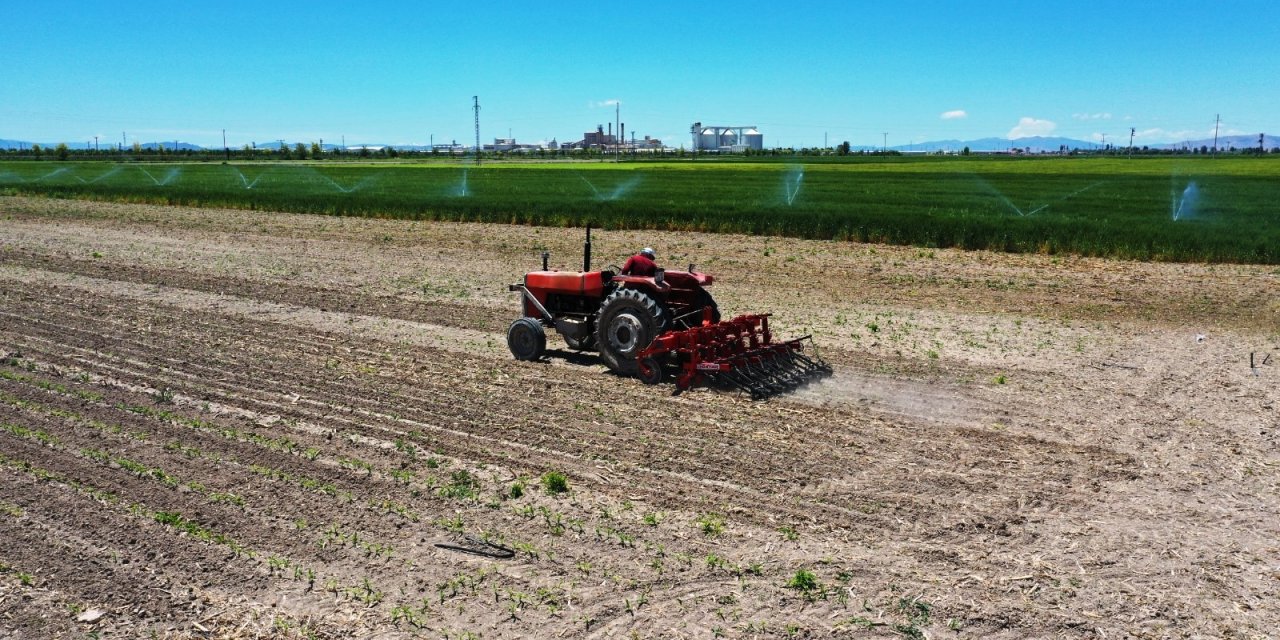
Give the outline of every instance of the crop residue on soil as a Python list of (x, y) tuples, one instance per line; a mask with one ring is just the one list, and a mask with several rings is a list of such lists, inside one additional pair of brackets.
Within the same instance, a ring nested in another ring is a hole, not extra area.
[[(505, 352), (504, 333), (517, 305), (504, 286), (535, 265), (544, 246), (562, 269), (575, 264), (582, 239), (575, 231), (471, 224), (430, 224), (0, 197), (0, 576), (0, 636), (27, 637), (589, 637), (1268, 637), (1280, 623), (1280, 527), (1277, 523), (1280, 274), (1267, 267), (1148, 264), (725, 236), (603, 231), (594, 239), (601, 264), (650, 244), (675, 263), (695, 261), (718, 278), (713, 291), (726, 313), (773, 311), (780, 336), (812, 333), (836, 375), (768, 403), (705, 388), (679, 395), (609, 374), (590, 357), (557, 348), (550, 362), (517, 363)], [(509, 559), (461, 552), (458, 546), (511, 550)]]

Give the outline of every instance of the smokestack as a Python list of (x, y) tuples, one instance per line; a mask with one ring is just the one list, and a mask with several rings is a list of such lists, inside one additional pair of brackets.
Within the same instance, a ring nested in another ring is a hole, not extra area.
[(613, 132), (612, 125), (614, 123), (608, 123), (608, 135), (612, 136)]
[(625, 123), (620, 123), (619, 130), (619, 140), (624, 144), (626, 143), (625, 128)]

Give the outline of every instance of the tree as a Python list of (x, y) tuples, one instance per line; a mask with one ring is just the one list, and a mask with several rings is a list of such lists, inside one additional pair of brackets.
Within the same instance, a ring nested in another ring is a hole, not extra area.
[(67, 145), (64, 143), (59, 143), (56, 147), (55, 152), (58, 160), (65, 160), (68, 158), (69, 152)]
[(837, 148), (838, 155), (844, 156), (849, 155), (851, 147), (850, 143), (846, 140), (841, 143)]
[(970, 155), (971, 153), (970, 147), (966, 146), (961, 150), (961, 155), (966, 156)]
[(298, 159), (302, 160), (306, 159), (307, 155), (307, 148), (305, 144), (298, 141), (295, 146), (295, 153)]
[(140, 143), (136, 141), (132, 144), (132, 153), (136, 154), (140, 154), (142, 150)]
[(318, 142), (313, 142), (311, 145), (311, 156), (314, 158), (319, 158), (322, 156), (323, 150), (321, 146)]

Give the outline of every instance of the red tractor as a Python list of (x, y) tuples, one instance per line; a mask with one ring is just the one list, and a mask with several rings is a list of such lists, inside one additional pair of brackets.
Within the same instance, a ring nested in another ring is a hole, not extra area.
[(773, 344), (766, 315), (741, 316), (722, 323), (717, 305), (705, 288), (713, 283), (713, 276), (695, 271), (692, 263), (687, 271), (658, 270), (652, 277), (620, 275), (617, 267), (591, 271), (591, 226), (587, 226), (582, 272), (549, 270), (549, 254), (544, 251), (542, 270), (527, 273), (523, 283), (510, 285), (509, 290), (522, 293), (522, 316), (512, 323), (507, 332), (508, 346), (517, 360), (540, 359), (546, 348), (545, 328), (555, 328), (570, 348), (582, 351), (597, 350), (605, 364), (616, 373), (639, 376), (646, 383), (657, 384), (667, 370), (678, 371), (678, 392), (705, 378), (720, 378), (758, 398), (789, 389), (810, 379), (831, 373), (830, 367), (816, 357), (801, 355), (806, 337)]

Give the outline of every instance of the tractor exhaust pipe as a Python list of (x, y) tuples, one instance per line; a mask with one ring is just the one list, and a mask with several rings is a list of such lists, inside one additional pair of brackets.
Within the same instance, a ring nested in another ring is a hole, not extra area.
[(589, 223), (586, 228), (586, 239), (584, 244), (583, 271), (587, 272), (591, 270), (591, 226)]

